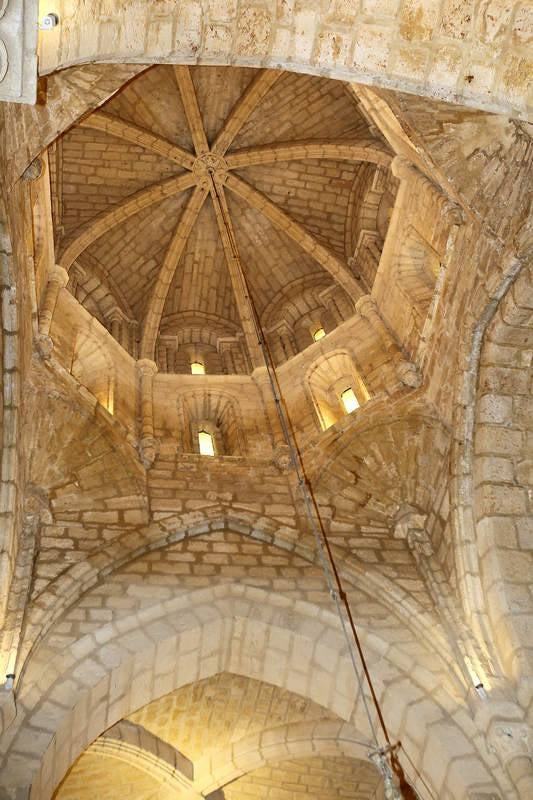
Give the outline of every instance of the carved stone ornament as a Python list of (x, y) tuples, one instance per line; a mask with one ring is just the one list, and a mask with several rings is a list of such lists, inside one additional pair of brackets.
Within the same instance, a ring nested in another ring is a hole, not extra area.
[(274, 450), (273, 462), (277, 468), (283, 472), (287, 472), (292, 466), (292, 461), (290, 451), (287, 445), (280, 445)]
[(418, 369), (414, 363), (403, 359), (398, 361), (396, 368), (396, 372), (401, 383), (410, 388), (417, 388), (422, 384), (422, 379)]
[(141, 461), (146, 470), (152, 467), (157, 455), (158, 449), (158, 441), (153, 437), (146, 437), (141, 441), (139, 450)]
[(41, 177), (43, 170), (43, 162), (41, 158), (37, 157), (37, 158), (33, 160), (25, 170), (22, 175), (23, 180), (30, 182), (34, 181)]
[(524, 723), (520, 721), (506, 720), (494, 720), (490, 725), (487, 736), (490, 749), (495, 752), (506, 762), (517, 756), (531, 756), (528, 726)]
[(12, 102), (35, 103), (37, 87), (37, 42), (38, 0), (0, 0), (0, 100)]

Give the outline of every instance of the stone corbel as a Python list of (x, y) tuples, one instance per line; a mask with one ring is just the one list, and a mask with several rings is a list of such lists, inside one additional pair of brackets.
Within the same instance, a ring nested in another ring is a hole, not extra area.
[(22, 175), (22, 179), (27, 182), (33, 182), (37, 180), (42, 176), (43, 172), (44, 166), (42, 158), (38, 157), (32, 161), (24, 171)]
[(413, 511), (409, 511), (403, 516), (397, 520), (394, 530), (394, 538), (405, 539), (410, 549), (414, 554), (428, 558), (433, 555), (433, 547), (426, 529), (427, 515)]
[(154, 434), (153, 407), (153, 379), (158, 370), (157, 364), (149, 359), (142, 359), (137, 361), (137, 367), (139, 375), (140, 389), (141, 431), (141, 436), (139, 450), (141, 461), (147, 470), (153, 465), (157, 452), (157, 443)]
[(526, 723), (521, 720), (492, 719), (489, 724), (487, 735), (487, 740), (492, 751), (498, 754), (501, 759), (506, 763), (518, 756), (531, 756), (533, 753), (530, 740), (531, 735), (531, 731)]
[(62, 266), (56, 265), (49, 271), (47, 278), (48, 278), (39, 314), (38, 333), (39, 338), (38, 343), (39, 351), (43, 357), (48, 357), (53, 349), (53, 344), (50, 334), (51, 325), (59, 294), (61, 289), (67, 285), (69, 278), (68, 272)]
[(506, 769), (513, 784), (517, 791), (518, 797), (525, 798), (533, 797), (533, 753), (531, 728), (521, 719), (512, 719), (492, 718), (489, 723), (487, 731), (487, 741), (489, 749), (496, 754)]
[(281, 472), (285, 474), (291, 470), (294, 465), (289, 446), (281, 443), (276, 446), (273, 456), (273, 463)]
[(401, 181), (410, 182), (416, 182), (420, 190), (428, 195), (436, 202), (440, 215), (447, 221), (450, 226), (463, 224), (464, 220), (463, 212), (460, 206), (449, 198), (447, 194), (415, 165), (407, 159), (401, 156), (396, 156), (391, 163), (391, 170), (393, 175)]

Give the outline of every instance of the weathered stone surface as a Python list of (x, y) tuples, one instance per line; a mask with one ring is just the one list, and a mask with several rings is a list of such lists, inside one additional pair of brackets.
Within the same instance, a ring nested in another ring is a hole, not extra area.
[[(527, 126), (476, 111), (283, 71), (167, 64), (152, 67), (85, 65), (50, 76), (48, 100), (40, 107), (3, 108), (2, 166), (9, 191), (2, 220), (2, 471), (1, 476), (2, 668), (9, 676), (0, 710), (0, 787), (9, 799), (30, 792), (33, 800), (216, 798), (295, 800), (310, 795), (364, 800), (383, 791), (373, 764), (370, 728), (334, 601), (349, 602), (391, 741), (402, 741), (397, 758), (420, 795), (456, 800), (480, 796), (520, 800), (532, 795), (529, 755), (533, 634), (531, 490), (531, 281), (528, 244), (532, 147)], [(489, 3), (474, 9), (420, 2), (253, 5), (217, 2), (212, 27), (193, 2), (180, 4), (180, 30), (167, 23), (176, 6), (164, 2), (137, 9), (136, 25), (116, 26), (115, 8), (90, 24), (101, 48), (134, 53), (142, 31), (147, 49), (192, 47), (200, 29), (213, 53), (230, 40), (250, 66), (257, 53), (298, 52), (324, 69), (347, 62), (354, 34), (364, 49), (366, 14), (376, 32), (376, 62), (389, 47), (392, 68), (422, 78), (434, 44), (452, 73), (473, 30), (488, 48), (504, 47), (521, 18)], [(270, 351), (268, 361), (302, 459), (290, 458), (265, 362), (257, 317)], [(77, 19), (65, 1), (60, 12), (76, 58), (90, 58), (92, 38), (76, 40)], [(318, 544), (326, 536), (342, 586), (326, 581)], [(398, 41), (378, 36), (388, 15), (398, 21)], [(477, 52), (474, 83), (494, 78)], [(213, 455), (202, 455), (199, 434), (209, 437)], [(301, 487), (313, 487), (310, 520)]]

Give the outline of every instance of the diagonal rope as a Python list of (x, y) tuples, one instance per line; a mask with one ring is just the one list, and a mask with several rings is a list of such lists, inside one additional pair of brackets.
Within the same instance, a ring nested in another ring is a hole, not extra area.
[[(391, 800), (401, 800), (402, 795), (395, 785), (393, 779), (394, 754), (392, 745), (355, 624), (351, 610), (333, 554), (323, 527), (316, 499), (311, 485), (307, 478), (303, 461), (282, 393), (274, 362), (264, 335), (259, 316), (241, 262), (231, 223), (227, 216), (214, 175), (210, 173), (213, 194), (220, 207), (237, 273), (241, 282), (245, 298), (249, 305), (259, 345), (263, 354), (279, 420), (297, 480), (316, 545), (319, 558), (330, 595), (334, 603), (348, 648), (352, 665), (369, 725), (379, 766), (384, 776), (386, 795)], [(385, 742), (384, 746), (380, 744), (378, 733), (366, 694), (364, 685), (365, 679), (367, 684)], [(358, 666), (358, 656), (362, 669)], [(390, 757), (390, 761), (385, 757), (387, 753)]]

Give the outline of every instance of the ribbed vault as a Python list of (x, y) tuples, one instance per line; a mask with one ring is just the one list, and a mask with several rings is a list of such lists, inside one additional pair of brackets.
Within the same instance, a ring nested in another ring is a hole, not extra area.
[[(74, 275), (68, 287), (108, 329), (115, 311), (98, 304), (98, 295), (116, 296), (115, 308), (136, 327), (136, 342), (130, 345), (141, 357), (158, 360), (163, 371), (180, 371), (180, 358), (158, 358), (162, 350), (176, 351), (188, 339), (206, 340), (216, 326), (215, 341), (228, 336), (240, 353), (234, 361), (246, 372), (261, 363), (241, 282), (234, 264), (232, 246), (237, 246), (253, 297), (267, 329), (276, 323), (267, 310), (284, 303), (288, 270), (293, 281), (317, 280), (337, 289), (353, 303), (371, 287), (377, 262), (359, 272), (353, 257), (359, 243), (351, 230), (378, 230), (378, 212), (388, 220), (392, 199), (388, 167), (392, 155), (361, 114), (354, 97), (342, 83), (270, 70), (158, 66), (140, 75), (100, 109), (88, 115), (64, 135), (50, 153), (58, 262)], [(95, 281), (90, 293), (79, 292), (88, 275)], [(378, 254), (386, 231), (382, 224), (376, 245)], [(366, 207), (371, 185), (375, 193)]]

